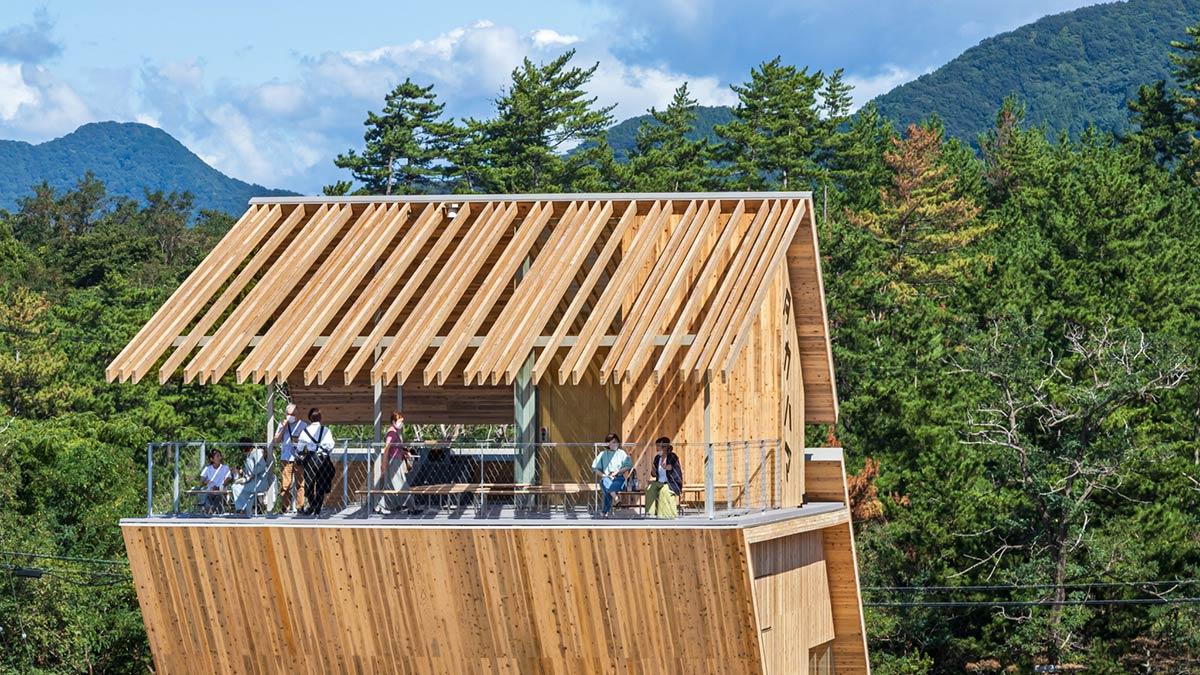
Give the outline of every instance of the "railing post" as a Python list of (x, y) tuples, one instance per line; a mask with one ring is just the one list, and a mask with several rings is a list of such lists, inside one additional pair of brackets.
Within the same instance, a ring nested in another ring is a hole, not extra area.
[(782, 474), (782, 454), (783, 442), (780, 440), (775, 442), (775, 466), (776, 486), (773, 505), (778, 508), (782, 508), (782, 489), (783, 485)]
[[(373, 506), (372, 501), (372, 489), (375, 478), (373, 470), (374, 451), (375, 453), (374, 443), (372, 443), (370, 448), (367, 453), (366, 501), (364, 508), (364, 518), (369, 518)], [(381, 469), (386, 472), (386, 470), (381, 463)]]
[(180, 483), (179, 444), (178, 442), (173, 442), (174, 465), (173, 488), (173, 511), (175, 515), (179, 515), (180, 505)]
[(742, 500), (743, 498), (742, 508), (747, 509), (751, 508), (750, 500), (751, 490), (751, 478), (750, 441), (746, 439), (743, 443), (744, 473), (743, 479)]
[(759, 439), (760, 459), (759, 473), (760, 477), (761, 509), (765, 511), (768, 507), (768, 481), (766, 477), (767, 460), (765, 439)]
[(733, 511), (733, 485), (734, 465), (732, 447), (732, 443), (726, 443), (725, 461), (726, 463), (726, 493), (727, 511)]
[(147, 447), (147, 517), (153, 516), (153, 462), (154, 442), (148, 442)]
[(706, 370), (704, 377), (703, 431), (705, 447), (705, 510), (707, 518), (711, 519), (715, 518), (714, 456), (711, 432), (711, 402), (709, 376)]
[(348, 459), (348, 439), (343, 439), (343, 459), (342, 474), (343, 508), (345, 508), (348, 503), (348, 472), (349, 468)]

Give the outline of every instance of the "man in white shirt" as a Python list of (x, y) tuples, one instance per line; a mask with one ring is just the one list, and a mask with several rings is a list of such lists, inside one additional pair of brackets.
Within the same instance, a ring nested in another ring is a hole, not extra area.
[[(308, 427), (307, 423), (296, 416), (296, 405), (290, 402), (286, 409), (286, 418), (284, 424), (280, 426), (273, 441), (281, 446), (281, 513), (288, 513), (304, 506), (304, 473), (298, 461), (300, 435)], [(293, 487), (295, 492), (293, 497)]]
[(332, 486), (334, 470), (330, 455), (335, 443), (332, 431), (322, 423), (321, 411), (317, 408), (312, 408), (308, 414), (309, 424), (300, 434), (299, 453), (305, 476), (306, 500), (307, 504), (298, 511), (302, 514), (319, 515), (325, 498)]
[(274, 504), (276, 484), (275, 477), (271, 470), (271, 464), (262, 447), (248, 438), (241, 438), (238, 443), (244, 454), (244, 462), (239, 474), (230, 487), (235, 509), (241, 513), (252, 514), (260, 503), (263, 507), (263, 512), (269, 513)]

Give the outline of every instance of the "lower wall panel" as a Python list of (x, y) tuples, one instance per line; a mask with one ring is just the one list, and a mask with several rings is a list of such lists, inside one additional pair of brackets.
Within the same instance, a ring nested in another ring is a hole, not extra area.
[(521, 529), (193, 526), (124, 524), (123, 532), (157, 668), (160, 672), (521, 672), (758, 672), (762, 670), (746, 546), (739, 530), (595, 529)]

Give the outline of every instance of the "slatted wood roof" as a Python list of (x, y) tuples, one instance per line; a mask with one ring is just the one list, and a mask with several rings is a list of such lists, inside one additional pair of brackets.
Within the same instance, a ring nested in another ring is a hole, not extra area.
[(659, 377), (674, 367), (690, 378), (725, 376), (736, 362), (775, 274), (788, 273), (799, 331), (809, 419), (817, 423), (837, 416), (811, 198), (808, 193), (652, 194), (408, 196), (391, 198), (281, 198), (252, 200), (250, 208), (106, 369), (109, 381), (138, 381), (156, 369), (162, 383), (181, 370), (185, 381), (214, 382), (232, 371), (238, 381), (281, 381), (302, 376), (305, 383), (370, 381), (442, 383), (455, 373), (469, 384), (511, 382), (530, 354), (535, 355), (534, 378), (576, 383), (590, 375), (604, 382), (624, 382), (650, 369)]

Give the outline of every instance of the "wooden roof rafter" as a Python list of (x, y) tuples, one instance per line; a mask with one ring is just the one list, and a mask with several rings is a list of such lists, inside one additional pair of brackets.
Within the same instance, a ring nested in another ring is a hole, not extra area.
[(304, 382), (350, 381), (406, 381), (419, 368), (426, 383), (511, 381), (531, 357), (535, 382), (554, 370), (560, 382), (625, 382), (651, 371), (657, 379), (676, 369), (688, 378), (728, 374), (736, 364), (769, 295), (785, 273), (803, 367), (806, 413), (811, 420), (836, 419), (836, 402), (811, 199), (807, 193), (652, 193), (583, 195), (406, 195), (379, 197), (257, 199), (223, 239), (109, 365), (105, 374), (112, 380), (139, 380), (155, 369), (161, 382), (181, 370), (186, 381), (213, 382), (231, 370), (238, 380), (281, 381), (302, 373)]

